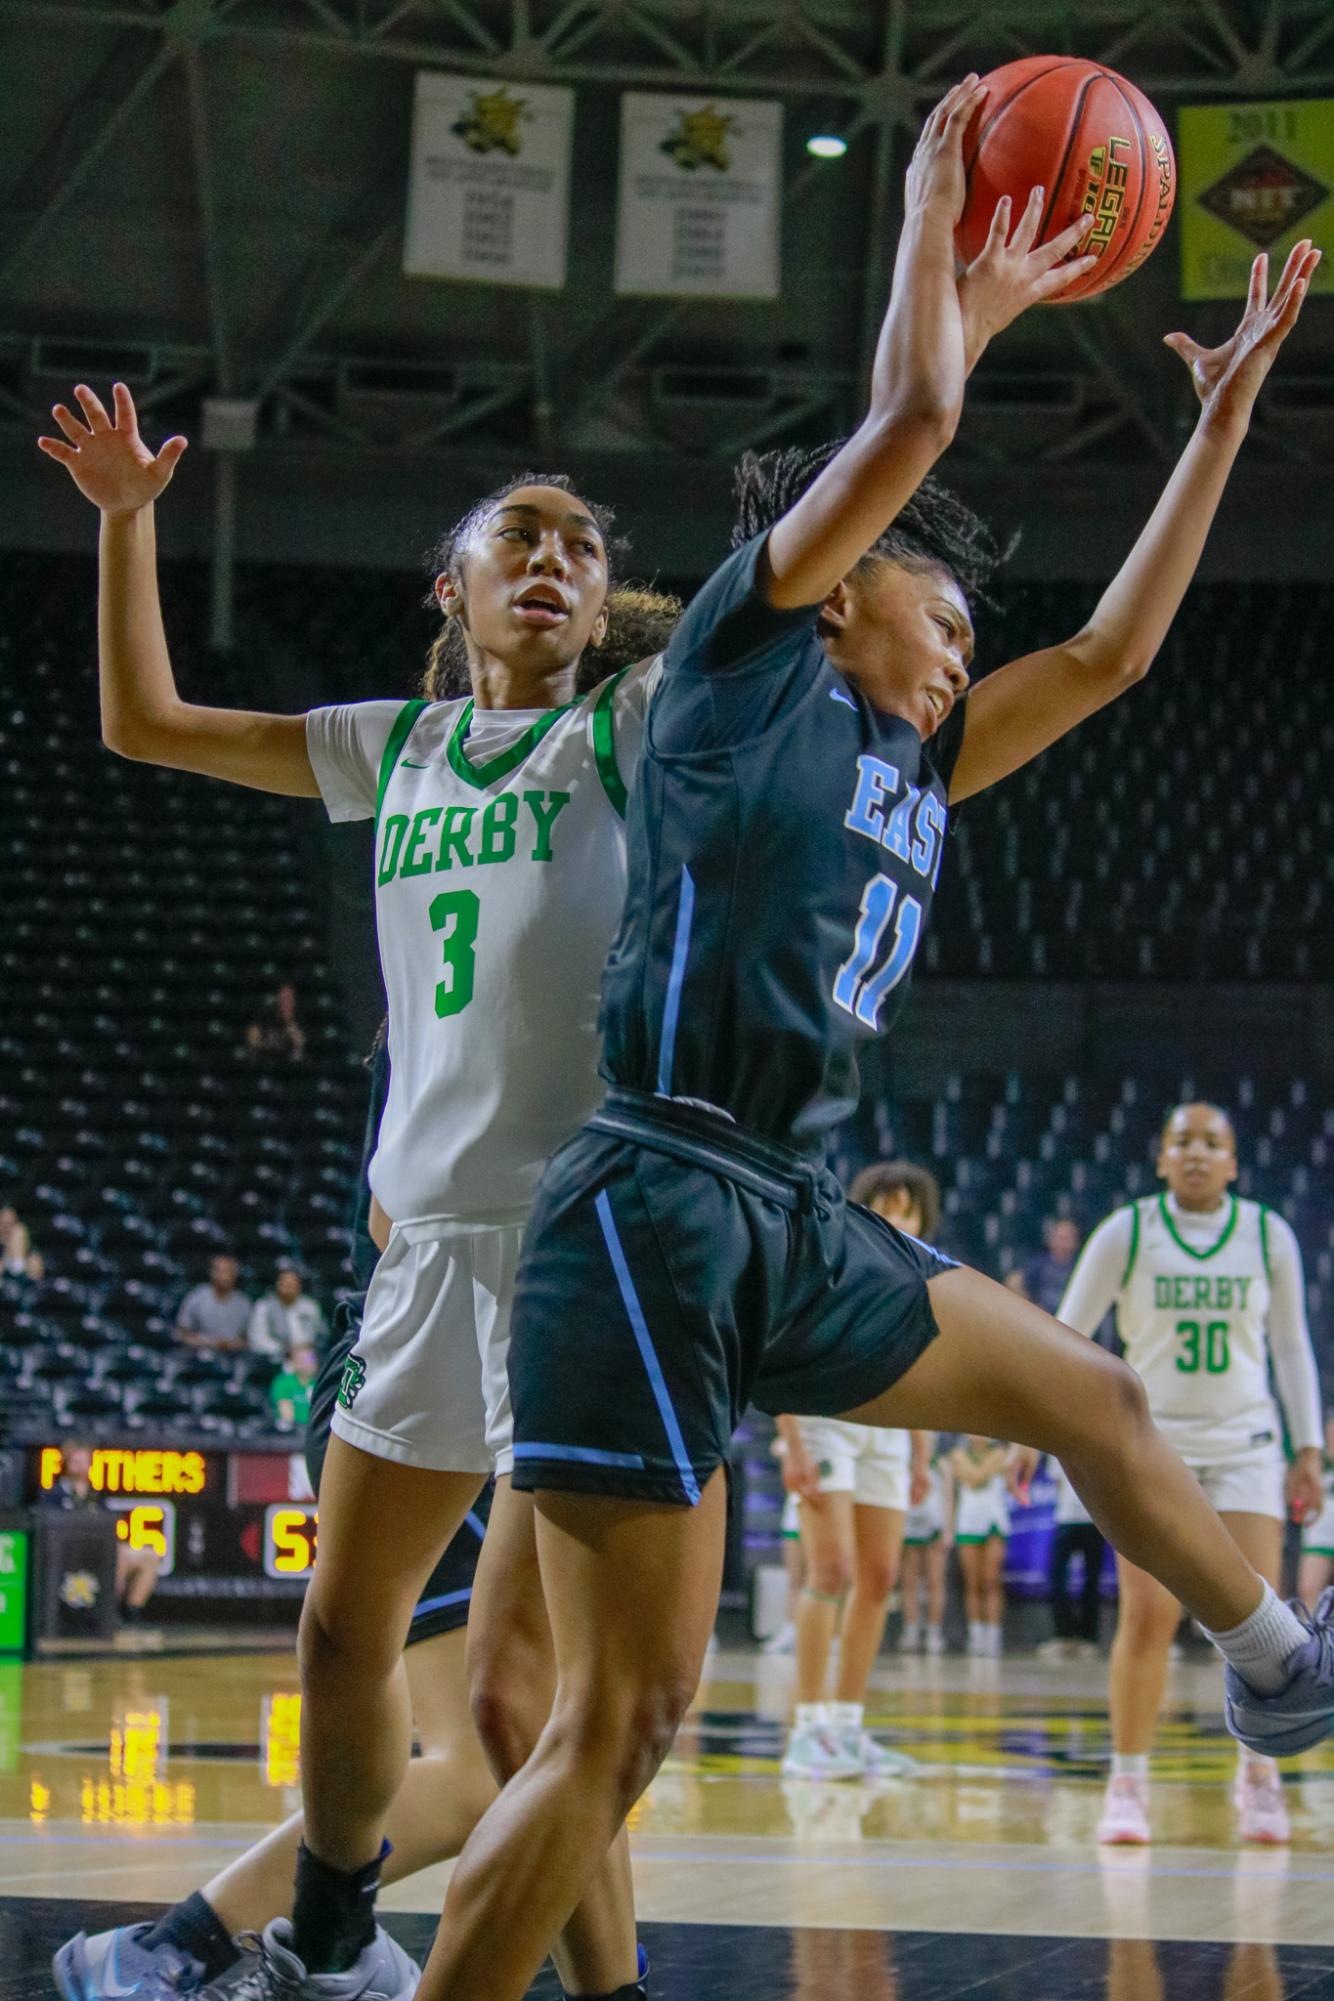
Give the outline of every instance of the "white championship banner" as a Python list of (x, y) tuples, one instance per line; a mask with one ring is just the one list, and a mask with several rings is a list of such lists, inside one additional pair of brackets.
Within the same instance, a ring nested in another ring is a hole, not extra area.
[(776, 298), (780, 288), (782, 106), (778, 102), (673, 96), (632, 92), (623, 95), (615, 289), (618, 294)]
[(568, 185), (574, 94), (570, 89), (486, 81), (432, 72), (417, 75), (404, 257), (405, 274), (556, 288), (565, 284), (568, 223)]

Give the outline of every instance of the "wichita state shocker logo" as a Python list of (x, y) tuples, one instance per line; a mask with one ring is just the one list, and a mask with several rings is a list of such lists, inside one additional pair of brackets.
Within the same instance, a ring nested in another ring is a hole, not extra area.
[(683, 112), (675, 129), (661, 143), (660, 149), (682, 169), (693, 171), (703, 167), (726, 174), (733, 163), (727, 136), (735, 129), (736, 121), (732, 115), (719, 112), (712, 103), (698, 110)]
[(516, 158), (522, 151), (521, 125), (531, 116), (525, 100), (511, 97), (505, 87), (489, 93), (472, 93), (468, 108), (450, 129), (473, 153), (484, 154), (499, 151)]

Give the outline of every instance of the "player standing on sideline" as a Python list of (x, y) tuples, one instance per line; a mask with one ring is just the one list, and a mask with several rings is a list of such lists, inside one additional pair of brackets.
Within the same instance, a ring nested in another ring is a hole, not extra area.
[[(1141, 1377), (1156, 1424), (1176, 1447), (1246, 1559), (1273, 1587), (1280, 1585), (1285, 1524), (1291, 1510), (1302, 1521), (1320, 1512), (1322, 1497), (1320, 1389), (1307, 1328), (1301, 1253), (1288, 1223), (1263, 1206), (1229, 1192), (1238, 1172), (1234, 1127), (1226, 1113), (1212, 1104), (1176, 1106), (1163, 1125), (1157, 1166), (1166, 1190), (1117, 1209), (1089, 1238), (1062, 1301), (1059, 1319), (1090, 1337), (1113, 1304), (1126, 1359)], [(1104, 1844), (1143, 1844), (1149, 1841), (1148, 1766), (1166, 1681), (1168, 1653), (1182, 1613), (1178, 1596), (1123, 1555), (1118, 1555), (1119, 1609), (1109, 1671), (1114, 1763), (1097, 1835)], [(1243, 1840), (1284, 1844), (1291, 1836), (1278, 1770), (1271, 1760), (1243, 1751), (1234, 1792)], [(1281, 1422), (1268, 1386), (1271, 1362), (1295, 1459), (1285, 1475)]]
[(903, 1618), (899, 1648), (905, 1655), (923, 1649), (928, 1656), (939, 1657), (945, 1653), (945, 1623), (949, 1553), (953, 1546), (954, 1493), (947, 1452), (941, 1451), (939, 1435), (927, 1434), (930, 1441), (928, 1465), (928, 1491), (922, 1503), (908, 1510), (901, 1567), (901, 1591)]
[[(607, 1105), (547, 1167), (524, 1246), (510, 1356), (517, 1482), (539, 1492), (539, 1552), (559, 1671), (551, 1719), (532, 1755), (473, 1833), (454, 1872), (420, 2001), (517, 2001), (669, 1746), (696, 1686), (720, 1588), (729, 1436), (744, 1407), (1006, 1436), (1059, 1452), (1107, 1533), (1187, 1600), (1228, 1656), (1233, 1727), (1299, 1749), (1334, 1725), (1334, 1627), (1299, 1620), (1254, 1573), (1152, 1422), (1134, 1372), (981, 1275), (960, 1269), (846, 1200), (822, 1163), (828, 1132), (856, 1103), (855, 1045), (876, 1032), (919, 942), (941, 853), (946, 806), (1001, 779), (1138, 679), (1151, 663), (1193, 573), (1261, 382), (1299, 311), (1315, 253), (1299, 247), (1269, 304), (1261, 258), (1238, 333), (1209, 355), (1186, 342), (1203, 406), (1200, 423), (1136, 547), (1081, 634), (990, 676), (965, 703), (972, 630), (962, 586), (931, 536), (964, 520), (931, 487), (907, 506), (957, 425), (967, 364), (999, 326), (1083, 263), (1040, 272), (1070, 241), (1030, 254), (1042, 193), (1008, 243), (1004, 210), (980, 262), (956, 280), (952, 234), (965, 192), (961, 136), (979, 101), (976, 78), (951, 92), (930, 118), (911, 165), (892, 299), (876, 357), (868, 416), (853, 438), (820, 454), (778, 453), (742, 466), (741, 544), (692, 602), (668, 648), (630, 810), (628, 898), (602, 988)], [(943, 544), (970, 569), (968, 540), (947, 533)]]
[[(333, 819), (375, 819), (377, 932), (389, 1003), (391, 1086), (370, 1180), (393, 1229), (369, 1290), (364, 1328), (345, 1369), (321, 1491), (319, 1556), (301, 1621), (303, 1834), (291, 1927), (280, 1919), (265, 1933), (265, 1975), (282, 1995), (406, 1997), (418, 1971), (373, 1919), (386, 1819), (409, 1763), (412, 1724), (402, 1648), (424, 1583), (494, 1468), (498, 1490), (471, 1611), (468, 1653), (478, 1731), (499, 1775), (518, 1767), (547, 1717), (555, 1672), (536, 1562), (531, 1499), (510, 1492), (511, 1418), (504, 1355), (522, 1224), (544, 1159), (597, 1103), (597, 987), (625, 883), (624, 808), (660, 647), (678, 608), (673, 601), (612, 590), (610, 516), (578, 498), (563, 477), (523, 476), (474, 506), (437, 551), (435, 594), (446, 624), (433, 652), (427, 692), (455, 699), (352, 704), (290, 717), (185, 704), (177, 694), (157, 593), (154, 510), (186, 443), (172, 438), (155, 457), (141, 439), (129, 390), (116, 384), (114, 422), (90, 388), (76, 390), (84, 421), (60, 404), (53, 411), (64, 438), (39, 441), (101, 512), (99, 646), (104, 741), (123, 755), (290, 796), (322, 797)], [(634, 1990), (639, 1968), (625, 1840), (604, 1850), (590, 1893), (553, 1950), (564, 1982), (582, 1996)], [(503, 1713), (492, 1679), (499, 1635), (506, 1647)], [(621, 670), (584, 693), (600, 655)]]
[(1299, 1593), (1310, 1600), (1319, 1595), (1334, 1579), (1334, 1411), (1326, 1411), (1324, 1432), (1324, 1501), (1318, 1516), (1307, 1520), (1302, 1533), (1302, 1549), (1299, 1574)]
[(951, 1451), (949, 1461), (956, 1497), (954, 1537), (964, 1588), (970, 1655), (998, 1657), (1002, 1650), (1004, 1603), (1003, 1568), (1010, 1527), (1010, 1495), (1006, 1477), (1012, 1454), (1007, 1443), (972, 1433)]
[[(878, 1744), (865, 1727), (865, 1706), (871, 1672), (882, 1642), (890, 1598), (897, 1582), (909, 1505), (924, 1499), (929, 1489), (927, 1435), (782, 1415), (777, 1422), (787, 1449), (783, 1462), (784, 1485), (795, 1495), (807, 1573), (797, 1617), (795, 1721), (781, 1766), (785, 1778), (831, 1779), (892, 1777), (913, 1769), (911, 1760)], [(939, 1223), (941, 1197), (933, 1175), (908, 1163), (884, 1162), (864, 1170), (854, 1181), (850, 1197), (918, 1239), (931, 1240)], [(834, 1700), (825, 1699), (835, 1627), (840, 1637)]]

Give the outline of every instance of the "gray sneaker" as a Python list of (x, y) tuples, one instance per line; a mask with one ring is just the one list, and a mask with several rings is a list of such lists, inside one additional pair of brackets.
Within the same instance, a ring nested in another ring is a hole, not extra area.
[(1228, 1730), (1252, 1751), (1271, 1757), (1290, 1757), (1318, 1743), (1334, 1729), (1334, 1586), (1324, 1591), (1312, 1615), (1297, 1599), (1289, 1602), (1310, 1636), (1289, 1658), (1286, 1664), (1290, 1679), (1284, 1688), (1271, 1696), (1257, 1693), (1230, 1664), (1225, 1670), (1226, 1716)]
[(309, 1973), (291, 1949), (292, 1927), (290, 1920), (276, 1919), (267, 1926), (262, 1935), (244, 1934), (239, 1942), (257, 1959), (245, 1964), (239, 1978), (226, 1979), (208, 1991), (230, 2001), (410, 2001), (421, 1978), (420, 1968), (379, 1925), (373, 1939), (351, 1968), (341, 1973)]
[(175, 1997), (201, 1992), (203, 1968), (188, 1955), (166, 1943), (149, 1949), (141, 1942), (155, 1928), (149, 1923), (107, 1930), (90, 1936), (81, 1930), (57, 1950), (52, 1963), (55, 1983), (64, 2001), (119, 2001), (119, 1997), (134, 1996), (136, 2001), (175, 2001)]

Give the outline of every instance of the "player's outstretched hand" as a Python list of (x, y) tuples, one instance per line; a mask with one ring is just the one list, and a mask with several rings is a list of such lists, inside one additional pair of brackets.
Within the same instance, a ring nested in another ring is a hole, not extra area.
[(1094, 220), (1086, 213), (1044, 245), (1035, 243), (1045, 201), (1045, 189), (1034, 186), (1019, 220), (1011, 230), (1012, 208), (1009, 196), (999, 198), (984, 248), (959, 278), (959, 295), (965, 333), (967, 367), (970, 372), (989, 341), (1033, 305), (1058, 297), (1096, 264), (1096, 257), (1078, 251)]
[(1323, 253), (1305, 238), (1292, 248), (1272, 298), (1268, 297), (1268, 257), (1263, 252), (1254, 259), (1245, 311), (1233, 336), (1218, 348), (1205, 349), (1181, 331), (1165, 336), (1165, 343), (1187, 363), (1205, 415), (1223, 425), (1247, 424), (1255, 399), (1282, 345), (1298, 319), (1307, 290)]
[(54, 405), (52, 413), (64, 439), (43, 436), (38, 439), (39, 450), (66, 467), (82, 494), (105, 515), (129, 515), (154, 502), (166, 487), (188, 442), (181, 436), (171, 437), (155, 455), (140, 437), (133, 400), (126, 385), (117, 382), (113, 390), (114, 422), (93, 389), (79, 384), (74, 391), (85, 421), (81, 422), (65, 404)]
[(966, 178), (963, 161), (963, 136), (983, 97), (984, 87), (976, 73), (972, 73), (950, 89), (929, 114), (914, 151), (906, 177), (905, 204), (908, 213), (925, 208), (936, 208), (951, 231), (961, 215), (966, 195)]
[(1292, 1519), (1302, 1524), (1316, 1519), (1324, 1506), (1323, 1464), (1322, 1455), (1318, 1448), (1306, 1448), (1299, 1452), (1288, 1469), (1286, 1484), (1288, 1505)]

